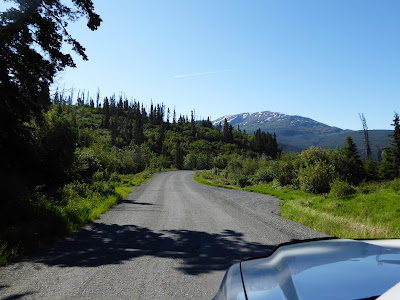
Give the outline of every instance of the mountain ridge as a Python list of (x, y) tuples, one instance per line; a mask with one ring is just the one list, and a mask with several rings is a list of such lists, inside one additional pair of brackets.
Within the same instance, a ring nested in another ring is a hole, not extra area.
[[(211, 123), (215, 126), (221, 123), (223, 126), (225, 118), (231, 126), (239, 126), (241, 130), (245, 130), (251, 134), (259, 128), (265, 132), (276, 133), (278, 142), (282, 147), (285, 152), (300, 152), (312, 146), (318, 146), (324, 148), (334, 148), (343, 146), (347, 136), (351, 136), (359, 149), (360, 155), (363, 155), (363, 138), (364, 140), (363, 130), (356, 131), (332, 126), (316, 121), (310, 118), (304, 117), (297, 115), (289, 115), (277, 112), (267, 111), (249, 113), (248, 112), (230, 115), (226, 115), (216, 119)], [(378, 148), (381, 149), (385, 146), (388, 139), (388, 135), (393, 132), (390, 130), (369, 130), (370, 145), (375, 156)]]

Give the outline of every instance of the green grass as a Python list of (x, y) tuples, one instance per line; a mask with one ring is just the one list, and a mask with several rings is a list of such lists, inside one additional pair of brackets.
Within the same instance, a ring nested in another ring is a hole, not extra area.
[(218, 177), (212, 178), (209, 177), (209, 172), (205, 171), (197, 171), (194, 176), (194, 180), (198, 181), (200, 183), (207, 185), (225, 188), (228, 189), (233, 189), (240, 190), (241, 188), (237, 186), (233, 185), (230, 184), (229, 181), (221, 177), (219, 179)]
[(1, 233), (0, 248), (0, 264), (6, 263), (25, 254), (33, 252), (39, 249), (63, 235), (97, 219), (103, 213), (127, 196), (133, 189), (132, 187), (145, 183), (153, 174), (147, 170), (141, 173), (125, 175), (112, 174), (109, 181), (97, 181), (91, 184), (79, 182), (73, 182), (66, 185), (58, 191), (59, 195), (57, 199), (48, 199), (42, 194), (37, 194), (36, 204), (32, 204), (32, 211), (26, 221), (15, 224), (10, 224), (6, 230)]
[[(294, 221), (324, 233), (340, 238), (366, 239), (375, 238), (400, 238), (400, 179), (387, 182), (377, 183), (365, 183), (358, 187), (355, 194), (338, 198), (327, 194), (311, 194), (288, 187), (276, 187), (272, 183), (249, 186), (242, 188), (237, 186), (216, 184), (218, 175), (210, 176), (210, 172), (197, 172), (195, 178), (198, 182), (214, 186), (234, 188), (237, 189), (271, 195), (283, 200), (280, 212), (283, 217)], [(214, 178), (206, 178), (202, 177), (204, 173), (206, 176)]]
[[(294, 200), (284, 202), (281, 208), (281, 212), (282, 216), (329, 234), (335, 236), (342, 238), (400, 238), (400, 193), (392, 187), (393, 182), (365, 184), (359, 188), (356, 194), (347, 196), (340, 198), (335, 198), (328, 195), (322, 195), (315, 197), (298, 198)], [(368, 192), (364, 192), (367, 188)]]
[(291, 200), (303, 197), (309, 197), (311, 194), (305, 192), (284, 187), (276, 187), (271, 183), (267, 184), (263, 184), (244, 187), (243, 190), (251, 192), (254, 192), (263, 194), (267, 194), (278, 198), (284, 200)]

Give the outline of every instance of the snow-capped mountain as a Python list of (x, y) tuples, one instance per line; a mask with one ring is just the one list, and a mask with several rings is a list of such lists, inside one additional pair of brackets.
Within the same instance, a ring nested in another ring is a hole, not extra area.
[(280, 127), (284, 126), (287, 127), (322, 127), (334, 129), (334, 131), (341, 130), (341, 129), (334, 127), (329, 126), (325, 124), (318, 122), (309, 118), (293, 115), (288, 115), (276, 112), (266, 111), (261, 112), (249, 113), (244, 113), (232, 115), (226, 115), (215, 120), (211, 122), (215, 126), (221, 122), (222, 126), (224, 123), (224, 119), (226, 118), (229, 124), (233, 126), (239, 125), (242, 128), (254, 129), (256, 130), (260, 127), (266, 128), (270, 125), (272, 129), (277, 126)]
[[(298, 152), (312, 146), (319, 146), (325, 148), (334, 148), (343, 146), (347, 136), (352, 136), (361, 153), (363, 148), (363, 134), (362, 130), (358, 131), (345, 130), (327, 125), (309, 118), (295, 115), (288, 115), (276, 112), (266, 111), (261, 112), (249, 113), (243, 113), (232, 115), (225, 115), (211, 122), (216, 127), (220, 122), (223, 127), (225, 118), (226, 118), (229, 124), (235, 127), (239, 126), (241, 130), (245, 130), (251, 134), (260, 128), (264, 132), (276, 133), (277, 139), (285, 152), (292, 151)], [(384, 147), (390, 131), (384, 130), (370, 130), (369, 133), (371, 145), (375, 149), (377, 144), (380, 148)]]

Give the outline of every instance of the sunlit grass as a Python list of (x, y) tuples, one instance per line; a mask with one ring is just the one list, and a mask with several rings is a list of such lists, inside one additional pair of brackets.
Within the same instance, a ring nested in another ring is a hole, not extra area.
[(209, 172), (205, 171), (197, 171), (194, 176), (194, 180), (202, 184), (230, 189), (240, 189), (240, 187), (233, 185), (231, 185), (229, 181), (223, 178), (215, 176), (217, 177), (214, 178), (209, 176)]

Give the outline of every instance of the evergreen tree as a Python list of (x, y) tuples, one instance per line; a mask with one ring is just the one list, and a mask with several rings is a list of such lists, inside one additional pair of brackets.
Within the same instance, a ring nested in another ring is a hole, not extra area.
[(142, 116), (139, 109), (136, 110), (136, 111), (134, 123), (134, 138), (135, 142), (137, 145), (141, 145), (144, 141), (143, 124)]
[(178, 170), (183, 169), (183, 153), (180, 144), (180, 139), (177, 139), (175, 145), (175, 165)]
[(400, 121), (399, 116), (396, 112), (395, 114), (393, 122), (394, 129), (393, 134), (389, 136), (392, 140), (390, 142), (383, 150), (384, 155), (383, 156), (383, 160), (380, 168), (380, 172), (381, 176), (385, 179), (391, 179), (399, 177), (400, 173)]
[(216, 127), (217, 135), (217, 139), (220, 140), (221, 140), (221, 131), (222, 125), (220, 121), (219, 123)]
[(195, 122), (194, 111), (191, 111), (191, 132), (193, 137), (197, 136), (196, 135), (196, 126)]
[(164, 123), (161, 123), (161, 125), (159, 125), (159, 135), (156, 141), (156, 152), (159, 154), (161, 154), (163, 149), (163, 145), (165, 138), (165, 127)]
[(110, 115), (110, 110), (108, 98), (106, 97), (104, 100), (103, 106), (104, 120), (104, 128), (109, 129)]
[(228, 143), (232, 143), (233, 141), (233, 135), (232, 130), (233, 132), (233, 127), (229, 125), (227, 120), (225, 117), (224, 122), (223, 134), (224, 136), (224, 141)]
[(353, 140), (351, 136), (347, 136), (346, 143), (342, 149), (345, 157), (347, 159), (347, 163), (345, 175), (348, 182), (352, 184), (356, 184), (360, 182), (364, 178), (365, 174), (364, 168), (362, 162), (358, 153), (357, 147)]

